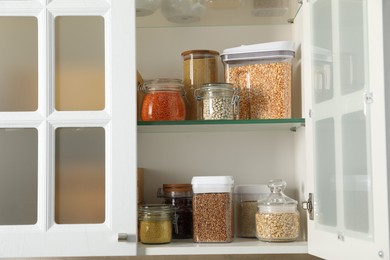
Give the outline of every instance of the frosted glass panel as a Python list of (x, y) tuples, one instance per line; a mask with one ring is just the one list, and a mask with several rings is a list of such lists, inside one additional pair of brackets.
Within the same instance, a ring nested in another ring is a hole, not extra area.
[(34, 17), (3, 17), (0, 17), (0, 33), (1, 37), (0, 44), (0, 111), (35, 111), (38, 107), (38, 34), (37, 19)]
[(38, 162), (38, 138), (37, 129), (0, 129), (0, 220), (0, 225), (18, 225), (35, 224), (37, 221)]
[(333, 84), (333, 56), (332, 52), (333, 50), (332, 43), (333, 39), (332, 32), (332, 8), (331, 1), (327, 0), (319, 0), (313, 4), (313, 17), (312, 21), (314, 30), (312, 32), (313, 56), (312, 69), (313, 67), (313, 77), (312, 77), (314, 89), (314, 102), (319, 103), (333, 98), (334, 93)]
[(97, 127), (86, 128), (60, 128), (56, 129), (55, 138), (55, 203), (55, 222), (61, 224), (101, 223), (105, 221), (105, 132), (103, 128)]
[(321, 120), (317, 121), (315, 128), (315, 132), (316, 152), (315, 156), (316, 164), (316, 188), (317, 192), (316, 197), (316, 214), (315, 218), (317, 219), (318, 223), (329, 226), (337, 226), (336, 187), (336, 173), (335, 150), (335, 139), (334, 120), (331, 118)]
[(340, 33), (340, 74), (341, 94), (347, 94), (364, 88), (365, 78), (365, 68), (366, 58), (365, 54), (366, 44), (365, 23), (364, 19), (365, 17), (363, 11), (365, 11), (366, 0), (361, 0), (349, 1), (344, 0), (339, 2), (340, 14), (340, 23), (339, 27)]
[(60, 111), (90, 111), (103, 110), (105, 107), (105, 91), (104, 26), (104, 18), (99, 16), (59, 16), (55, 20), (55, 108)]
[(343, 172), (343, 182), (345, 213), (345, 225), (347, 229), (362, 232), (369, 232), (370, 220), (369, 212), (372, 212), (372, 206), (370, 202), (371, 186), (371, 181), (370, 173), (368, 169), (366, 131), (366, 117), (362, 111), (358, 111), (343, 116), (342, 122), (343, 134), (343, 163), (344, 167)]

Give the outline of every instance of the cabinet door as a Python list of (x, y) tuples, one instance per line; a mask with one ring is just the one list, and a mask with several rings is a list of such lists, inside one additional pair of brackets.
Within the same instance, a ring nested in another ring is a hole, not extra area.
[(132, 1), (122, 0), (28, 0), (0, 1), (0, 224), (0, 257), (76, 256), (101, 255), (136, 255), (136, 141), (135, 62), (134, 9)]
[(308, 191), (313, 193), (314, 220), (308, 220), (309, 253), (328, 259), (389, 259), (389, 234), (386, 155), (383, 60), (382, 31), (382, 0), (311, 0), (305, 8), (305, 17), (309, 34), (306, 40), (306, 51), (308, 76), (305, 83), (307, 87), (309, 104), (307, 126), (309, 139), (308, 151), (309, 173), (314, 173), (310, 178)]

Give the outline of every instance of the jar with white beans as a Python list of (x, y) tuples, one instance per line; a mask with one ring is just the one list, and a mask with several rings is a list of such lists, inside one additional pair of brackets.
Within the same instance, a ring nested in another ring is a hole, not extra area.
[(204, 85), (200, 88), (195, 90), (195, 98), (197, 102), (197, 120), (220, 120), (222, 119), (229, 120), (237, 119), (239, 102), (239, 96), (236, 89), (233, 84), (227, 83), (209, 83)]

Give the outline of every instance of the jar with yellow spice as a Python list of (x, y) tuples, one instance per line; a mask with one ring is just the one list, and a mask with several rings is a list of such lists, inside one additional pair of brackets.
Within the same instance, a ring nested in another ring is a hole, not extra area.
[(170, 243), (172, 239), (172, 225), (174, 221), (175, 217), (174, 209), (172, 205), (156, 204), (145, 204), (139, 207), (138, 217), (139, 221), (139, 239), (141, 243), (148, 244), (159, 244)]
[(197, 107), (196, 100), (194, 94), (195, 89), (200, 88), (203, 84), (208, 83), (214, 83), (218, 82), (218, 64), (220, 61), (219, 56), (219, 52), (211, 50), (188, 50), (181, 53), (183, 60), (183, 81), (188, 101), (187, 110), (187, 120), (197, 120)]

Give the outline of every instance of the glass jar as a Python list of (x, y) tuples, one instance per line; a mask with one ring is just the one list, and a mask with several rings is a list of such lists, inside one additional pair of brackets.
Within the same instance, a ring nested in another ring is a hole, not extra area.
[(267, 184), (271, 191), (267, 198), (259, 202), (258, 211), (256, 214), (256, 237), (262, 241), (275, 242), (295, 241), (299, 237), (300, 223), (300, 217), (297, 208), (297, 201), (294, 200), (286, 196), (283, 192), (286, 186), (286, 182), (282, 180), (272, 180)]
[(154, 121), (177, 120), (185, 120), (186, 114), (185, 95), (184, 86), (181, 80), (177, 79), (160, 78), (158, 79), (150, 80), (145, 82), (143, 86), (143, 90), (145, 93), (142, 104), (141, 119), (144, 121)]
[(233, 86), (233, 84), (225, 83), (212, 83), (208, 84), (204, 84), (201, 88), (195, 90), (195, 97), (198, 103), (197, 108), (198, 120), (216, 120), (220, 119), (231, 120), (235, 119), (238, 114), (239, 98), (237, 91)]
[(219, 52), (211, 50), (189, 50), (182, 52), (183, 64), (183, 81), (185, 86), (185, 90), (187, 94), (188, 101), (187, 118), (189, 120), (197, 120), (197, 110), (196, 101), (194, 97), (194, 93), (195, 89), (200, 88), (203, 84), (207, 83), (211, 83), (218, 82), (218, 62), (220, 62), (219, 57)]
[(194, 242), (232, 242), (233, 238), (233, 205), (232, 192), (234, 181), (232, 176), (196, 176), (192, 178), (193, 198), (193, 238)]
[(172, 238), (172, 226), (174, 218), (174, 209), (171, 205), (159, 204), (146, 204), (139, 207), (138, 217), (139, 223), (139, 239), (141, 243), (148, 244), (159, 244), (170, 243)]
[(269, 188), (265, 185), (238, 185), (234, 187), (235, 209), (235, 231), (237, 237), (250, 238), (256, 238), (256, 223), (255, 216), (258, 210), (258, 201), (266, 198), (269, 192)]
[(193, 229), (192, 206), (192, 188), (191, 184), (163, 184), (163, 187), (158, 189), (158, 197), (162, 198), (164, 204), (171, 205), (175, 208), (176, 216), (176, 224), (177, 225), (173, 226), (172, 235), (173, 239), (188, 239), (193, 237)]

